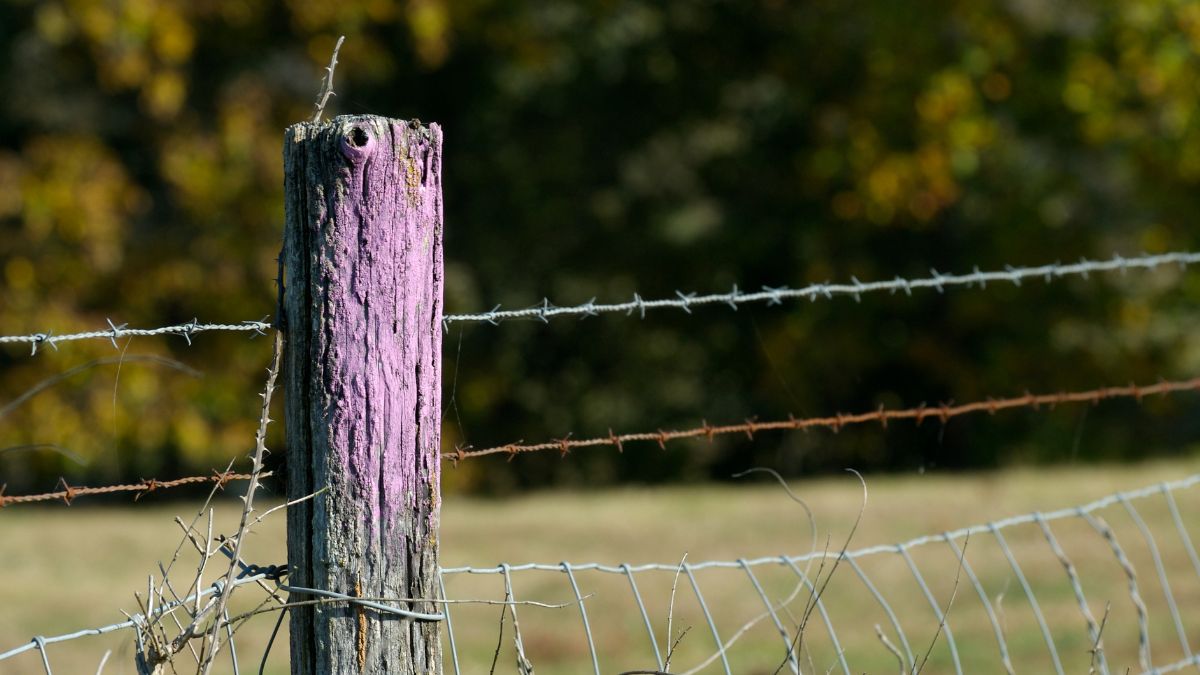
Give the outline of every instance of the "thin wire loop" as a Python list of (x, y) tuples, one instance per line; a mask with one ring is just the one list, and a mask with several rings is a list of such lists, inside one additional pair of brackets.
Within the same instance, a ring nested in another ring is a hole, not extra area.
[(938, 604), (936, 599), (926, 583), (923, 576), (907, 551), (903, 546), (897, 546), (897, 552), (902, 556), (923, 594), (933, 611), (936, 619), (944, 631), (951, 654), (954, 667), (957, 675), (962, 675), (962, 668), (955, 639), (946, 615)]
[(1139, 590), (1136, 570), (1124, 551), (1111, 527), (1101, 518), (1082, 510), (1079, 514), (1109, 545), (1116, 560), (1126, 576), (1130, 598), (1137, 614), (1139, 647), (1139, 664), (1145, 671), (1151, 668), (1152, 660), (1148, 624), (1148, 610)]
[(714, 621), (705, 601), (697, 581), (689, 564), (685, 562), (683, 568), (689, 580), (704, 615), (709, 626), (720, 656), (724, 670), (727, 675), (732, 675), (724, 644), (721, 639)]
[[(444, 606), (443, 612), (445, 616), (449, 646), (450, 648), (455, 675), (461, 675), (457, 649), (452, 621), (451, 622), (450, 603), (447, 602)], [(439, 589), (442, 600), (449, 600), (446, 589), (444, 578), (444, 572), (439, 569), (438, 576)]]
[(743, 558), (738, 560), (747, 575), (757, 594), (766, 608), (769, 616), (780, 635), (784, 644), (788, 663), (793, 673), (799, 673), (799, 664), (793, 649), (791, 636), (779, 619), (774, 606), (767, 596), (756, 576)]
[(1097, 660), (1101, 675), (1108, 675), (1109, 671), (1103, 647), (1099, 626), (1087, 602), (1076, 568), (1054, 534), (1049, 525), (1040, 513), (1035, 513), (1037, 521), (1046, 540), (1055, 555), (1063, 566), (1076, 598), (1077, 604), (1085, 621), (1090, 642), (1095, 647)]
[(816, 606), (829, 635), (843, 671), (844, 675), (850, 675), (851, 672), (846, 659), (845, 654), (833, 624), (827, 611), (823, 600), (812, 582), (802, 570), (791, 560), (785, 556), (780, 556), (780, 560), (792, 570), (808, 589), (811, 597), (815, 597)]
[(600, 671), (597, 654), (591, 629), (583, 598), (580, 593), (577, 583), (569, 563), (564, 561), (560, 564), (567, 576), (579, 607), (593, 665), (595, 675), (600, 675)]
[(1022, 570), (999, 528), (992, 524), (988, 527), (999, 545), (1024, 592), (1032, 608), (1053, 662), (1057, 675), (1064, 675), (1064, 673), (1058, 652), (1046, 621), (1039, 604)]
[(907, 670), (911, 671), (916, 665), (913, 653), (909, 642), (893, 609), (853, 557), (847, 555), (846, 560), (867, 588), (884, 610), (901, 643), (908, 661)]
[(963, 550), (948, 536), (944, 536), (944, 540), (954, 553), (955, 560), (960, 562), (969, 580), (979, 597), (989, 619), (999, 649), (1001, 661), (1005, 669), (1006, 675), (1015, 675), (1008, 648), (1004, 635), (994, 608), (986, 592), (975, 573)]
[(1128, 499), (1122, 498), (1121, 502), (1142, 536), (1151, 555), (1176, 631), (1181, 647), (1186, 658), (1191, 658), (1193, 654), (1187, 636), (1166, 572), (1158, 546), (1149, 528), (1137, 510)]
[(657, 641), (655, 637), (649, 617), (639, 590), (630, 567), (627, 563), (621, 563), (620, 568), (628, 578), (632, 592), (641, 615), (651, 644), (653, 649), (658, 669), (660, 670), (664, 669), (664, 664)]

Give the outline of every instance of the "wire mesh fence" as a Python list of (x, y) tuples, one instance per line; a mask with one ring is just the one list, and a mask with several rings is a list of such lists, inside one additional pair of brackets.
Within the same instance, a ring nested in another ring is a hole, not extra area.
[[(1200, 508), (1199, 474), (1059, 510), (1030, 513), (890, 544), (858, 547), (847, 528), (810, 538), (804, 511), (780, 509), (779, 518), (798, 523), (796, 540), (779, 542), (781, 550), (811, 549), (806, 552), (743, 559), (641, 563), (615, 562), (504, 563), (489, 567), (447, 567), (440, 573), (440, 602), (404, 602), (396, 598), (356, 598), (344, 593), (289, 585), (284, 565), (239, 563), (237, 576), (175, 594), (166, 577), (180, 578), (179, 570), (166, 570), (150, 584), (168, 588), (166, 601), (112, 624), (53, 636), (39, 636), (0, 655), (0, 671), (54, 670), (55, 644), (123, 631), (142, 636), (149, 625), (184, 626), (228, 584), (242, 592), (258, 588), (225, 616), (231, 634), (249, 619), (273, 623), (288, 603), (322, 600), (444, 622), (443, 642), (446, 672), (624, 673), (629, 672), (711, 673), (942, 672), (1169, 673), (1200, 667), (1193, 645), (1200, 623), (1195, 607), (1200, 593), (1200, 563), (1188, 517)], [(243, 650), (241, 670), (252, 672), (264, 655)], [(231, 560), (230, 547), (219, 541), (214, 550)]]
[[(570, 605), (571, 610), (509, 606), (507, 627), (491, 608), (455, 605), (447, 610), (448, 665), (456, 672), (483, 672), (497, 658), (508, 673), (513, 662), (531, 664), (539, 672), (808, 673), (943, 672), (1167, 673), (1200, 666), (1192, 646), (1200, 627), (1195, 601), (1200, 591), (1200, 563), (1184, 515), (1200, 509), (1199, 474), (1185, 479), (1116, 494), (1087, 504), (1045, 513), (1032, 513), (892, 544), (839, 551), (826, 548), (806, 554), (736, 560), (643, 564), (615, 563), (503, 564), (487, 568), (451, 568), (442, 570), (442, 590), (447, 598), (528, 599)], [(563, 652), (577, 654), (565, 667)], [(538, 661), (556, 664), (545, 671)]]

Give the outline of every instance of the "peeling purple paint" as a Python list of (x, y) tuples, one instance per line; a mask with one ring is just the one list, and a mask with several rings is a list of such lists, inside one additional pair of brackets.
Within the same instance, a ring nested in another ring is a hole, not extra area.
[[(352, 125), (339, 143), (348, 164), (342, 171), (345, 189), (332, 196), (326, 226), (331, 266), (323, 320), (333, 377), (327, 379), (328, 418), (334, 467), (344, 467), (369, 524), (378, 524), (386, 542), (399, 514), (416, 510), (418, 498), (438, 483), (439, 462), (427, 460), (438, 455), (440, 415), (440, 326), (442, 277), (440, 155), (440, 129), (432, 124), (427, 135), (413, 142), (399, 122), (392, 121), (387, 138), (375, 138), (367, 125)], [(414, 167), (420, 167), (424, 185), (411, 186), (407, 180)]]
[[(287, 283), (283, 291), (286, 350), (289, 498), (328, 488), (323, 496), (289, 510), (289, 572), (298, 583), (378, 597), (433, 597), (436, 578), (440, 497), (440, 403), (443, 263), (442, 252), (441, 128), (376, 117), (340, 117), (325, 125), (299, 124), (289, 129), (285, 154), (287, 225), (284, 249)], [(357, 663), (355, 623), (333, 609), (297, 609), (292, 616), (292, 671), (304, 673), (343, 672), (340, 665)], [(409, 628), (388, 619), (372, 619), (366, 673), (440, 671), (440, 646), (436, 623)]]

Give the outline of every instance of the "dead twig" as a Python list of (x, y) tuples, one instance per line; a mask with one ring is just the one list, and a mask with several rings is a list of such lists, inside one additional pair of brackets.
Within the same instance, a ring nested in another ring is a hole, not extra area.
[(220, 617), (224, 615), (228, 601), (234, 587), (233, 582), (238, 572), (242, 545), (254, 508), (254, 498), (259, 482), (259, 477), (263, 470), (265, 457), (268, 452), (266, 442), (267, 427), (271, 421), (270, 416), (270, 408), (279, 370), (283, 347), (281, 331), (275, 331), (272, 361), (262, 395), (261, 414), (257, 431), (255, 449), (252, 458), (251, 476), (243, 501), (243, 508), (232, 557), (224, 578), (222, 587), (215, 600), (210, 606), (214, 609), (213, 616), (219, 619), (214, 621), (208, 636), (210, 646), (201, 664), (202, 675), (206, 675), (210, 673), (220, 646)]
[(899, 675), (904, 675), (905, 671), (903, 655), (900, 651), (888, 638), (881, 628), (879, 624), (875, 624), (874, 628), (877, 636), (880, 641), (898, 661), (898, 671)]
[(961, 573), (964, 567), (965, 555), (969, 542), (969, 534), (964, 540), (960, 555), (959, 562), (955, 577), (951, 595), (945, 609), (941, 613), (938, 626), (928, 648), (925, 653), (919, 667), (914, 668), (913, 675), (919, 675), (923, 670), (938, 639), (945, 626), (946, 620), (955, 600), (959, 584)]
[[(666, 637), (668, 644), (673, 640), (672, 629), (673, 614), (678, 580), (686, 561), (688, 553), (685, 551), (677, 568), (672, 585), (668, 609), (667, 622), (667, 633)], [(672, 657), (679, 640), (675, 640), (668, 648), (664, 664), (664, 670), (669, 670)], [(686, 629), (679, 637), (680, 641), (686, 632)]]
[[(811, 594), (809, 602), (807, 606), (795, 640), (796, 644), (793, 653), (802, 653), (804, 633), (813, 610), (820, 600), (845, 556), (851, 542), (863, 518), (868, 501), (869, 494), (865, 478), (856, 470), (848, 467), (846, 471), (853, 473), (860, 483), (862, 488), (862, 500), (859, 511), (852, 527), (838, 555), (835, 559), (819, 590)], [(788, 660), (787, 656), (775, 670), (775, 675), (782, 671)]]
[(1089, 671), (1089, 675), (1094, 675), (1096, 671), (1097, 658), (1103, 650), (1102, 641), (1103, 631), (1109, 615), (1111, 604), (1110, 602), (1106, 602), (1103, 616), (1100, 622), (1098, 630), (1092, 647), (1089, 651), (1091, 656)]

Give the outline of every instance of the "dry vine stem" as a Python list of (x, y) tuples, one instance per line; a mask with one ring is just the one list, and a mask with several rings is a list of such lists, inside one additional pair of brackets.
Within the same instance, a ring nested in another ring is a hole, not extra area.
[(322, 89), (318, 96), (318, 99), (316, 103), (312, 123), (319, 123), (322, 116), (329, 97), (337, 95), (333, 92), (333, 82), (334, 72), (338, 63), (337, 58), (341, 47), (345, 39), (344, 35), (339, 37), (333, 50), (330, 63), (326, 70), (326, 75), (323, 81)]
[(220, 618), (226, 616), (226, 606), (234, 587), (232, 583), (238, 571), (241, 551), (252, 513), (255, 493), (258, 487), (265, 457), (268, 452), (265, 445), (267, 427), (271, 421), (270, 416), (270, 407), (280, 366), (282, 350), (282, 333), (276, 330), (274, 338), (273, 357), (262, 396), (262, 406), (252, 463), (251, 475), (243, 502), (243, 509), (232, 557), (224, 579), (224, 584), (215, 602), (214, 619), (209, 637), (210, 648), (201, 663), (203, 675), (209, 674), (220, 646)]
[[(219, 591), (202, 606), (200, 592), (209, 558), (228, 546), (228, 540), (221, 538), (214, 550), (213, 545), (213, 510), (208, 508), (208, 526), (203, 538), (193, 533), (194, 523), (186, 526), (177, 518), (184, 531), (184, 536), (168, 567), (163, 570), (163, 582), (155, 593), (152, 580), (146, 604), (140, 608), (146, 624), (138, 627), (136, 664), (139, 675), (160, 675), (174, 669), (173, 656), (187, 647), (197, 662), (197, 672), (206, 675), (210, 673), (216, 657), (222, 648), (221, 630), (225, 630), (231, 657), (235, 659), (232, 643), (233, 629), (227, 608), (241, 564), (241, 545), (253, 524), (260, 520), (251, 521), (255, 493), (264, 474), (263, 463), (266, 453), (265, 440), (271, 402), (279, 369), (282, 350), (282, 333), (275, 332), (273, 355), (262, 397), (261, 411), (250, 473), (238, 530), (233, 541), (229, 567), (214, 586)], [(185, 541), (190, 541), (201, 555), (192, 588), (196, 591), (194, 606), (189, 609), (180, 602), (169, 612), (180, 631), (173, 640), (168, 638), (161, 624), (164, 612), (155, 612), (154, 598), (163, 596), (163, 587), (170, 588), (168, 578), (169, 570), (179, 557), (179, 549)], [(184, 627), (174, 616), (174, 609), (186, 609), (190, 615), (190, 623)], [(201, 638), (199, 653), (192, 647), (191, 640)]]

